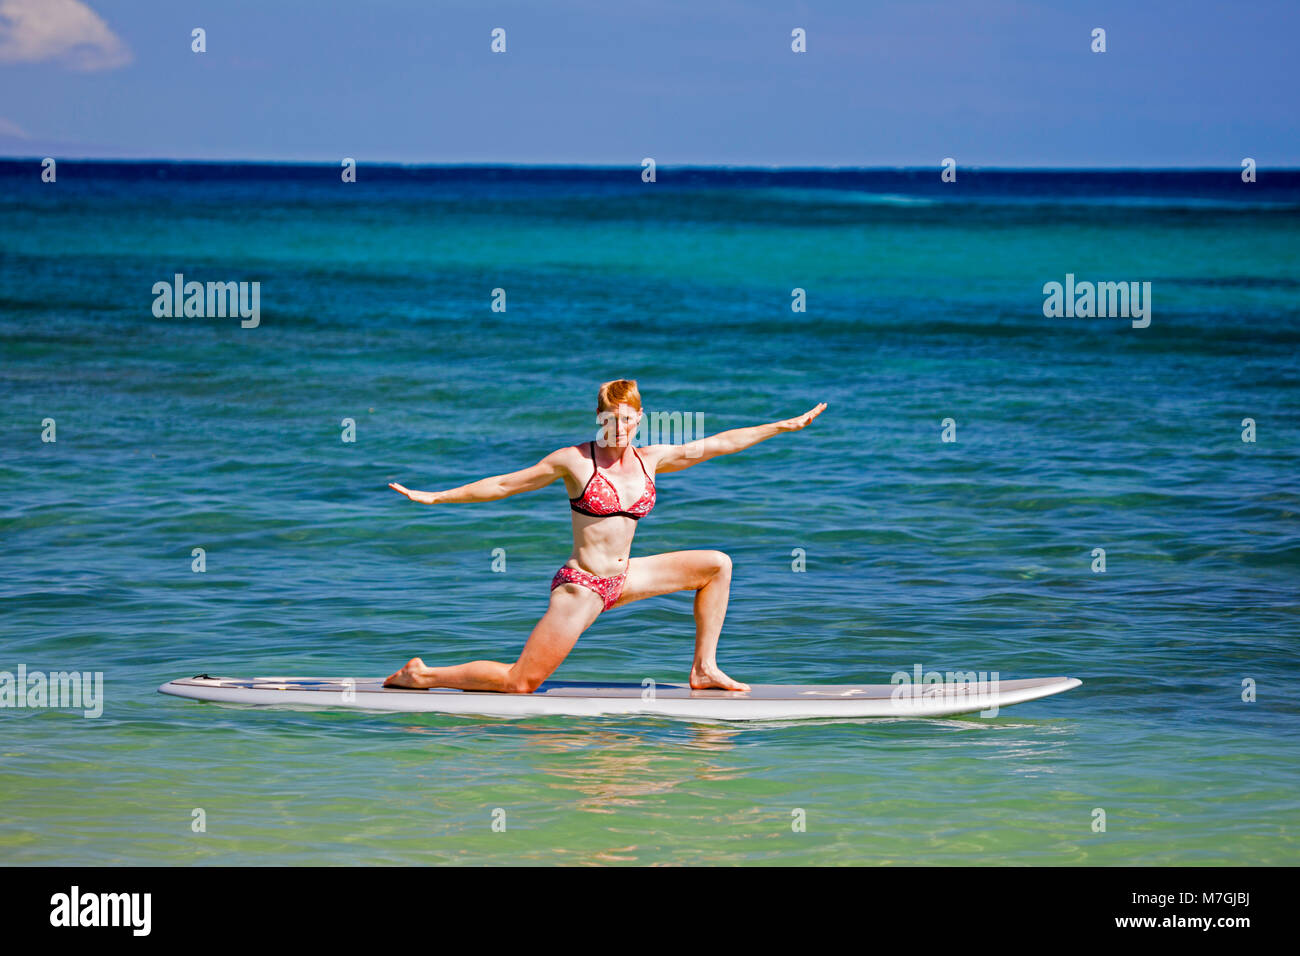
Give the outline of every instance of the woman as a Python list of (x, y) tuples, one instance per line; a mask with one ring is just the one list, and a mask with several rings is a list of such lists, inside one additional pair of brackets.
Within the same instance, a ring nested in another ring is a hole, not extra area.
[(731, 560), (724, 552), (708, 550), (680, 551), (630, 559), (629, 555), (637, 521), (653, 508), (655, 500), (654, 474), (681, 470), (719, 455), (738, 452), (781, 432), (801, 430), (827, 407), (823, 402), (798, 418), (724, 432), (681, 445), (655, 444), (638, 451), (631, 444), (643, 415), (636, 380), (615, 380), (599, 386), (598, 418), (603, 426), (600, 440), (556, 450), (532, 467), (440, 492), (412, 491), (395, 482), (389, 486), (417, 503), (430, 504), (489, 501), (545, 487), (562, 477), (570, 497), (574, 538), (573, 553), (552, 579), (549, 605), (514, 664), (480, 660), (449, 667), (428, 667), (417, 657), (386, 679), (384, 686), (531, 693), (562, 663), (578, 639), (602, 611), (649, 597), (682, 590), (695, 590), (696, 645), (690, 687), (748, 691), (750, 686), (726, 676), (716, 664), (715, 652), (729, 597)]

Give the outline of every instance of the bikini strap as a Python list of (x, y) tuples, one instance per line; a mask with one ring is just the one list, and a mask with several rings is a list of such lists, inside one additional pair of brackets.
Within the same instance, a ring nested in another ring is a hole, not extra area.
[(634, 445), (633, 450), (638, 460), (647, 479), (653, 481), (645, 467), (644, 462)]
[(584, 485), (578, 497), (570, 499), (571, 504), (577, 502), (582, 502), (586, 497), (587, 490), (598, 473), (596, 465), (595, 450), (595, 443), (593, 441), (589, 443), (593, 464), (593, 472)]

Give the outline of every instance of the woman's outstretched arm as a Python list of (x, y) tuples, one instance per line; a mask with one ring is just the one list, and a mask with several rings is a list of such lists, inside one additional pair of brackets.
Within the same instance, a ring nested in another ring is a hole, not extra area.
[(563, 449), (552, 453), (531, 467), (511, 473), (486, 478), (448, 490), (435, 492), (409, 490), (398, 483), (389, 483), (390, 487), (414, 501), (424, 504), (482, 502), (496, 500), (523, 492), (537, 490), (550, 484), (565, 474), (565, 468), (559, 463)]
[(750, 447), (779, 433), (799, 430), (805, 427), (827, 407), (825, 403), (821, 403), (799, 417), (761, 425), (724, 431), (704, 438), (678, 445), (666, 445), (652, 446), (657, 452), (656, 472), (669, 472), (681, 470), (719, 455), (730, 454)]

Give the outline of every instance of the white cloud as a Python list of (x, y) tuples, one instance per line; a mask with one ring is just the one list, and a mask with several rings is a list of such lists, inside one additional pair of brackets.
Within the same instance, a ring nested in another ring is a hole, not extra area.
[(0, 138), (31, 139), (28, 133), (15, 123), (0, 116)]
[(28, 63), (55, 61), (76, 70), (89, 71), (112, 69), (132, 62), (131, 52), (97, 14), (81, 0), (0, 0), (0, 63)]

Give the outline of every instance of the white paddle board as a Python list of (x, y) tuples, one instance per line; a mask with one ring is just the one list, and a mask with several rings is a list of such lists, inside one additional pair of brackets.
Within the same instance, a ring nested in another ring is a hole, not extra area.
[(321, 678), (297, 677), (217, 678), (204, 675), (167, 682), (158, 688), (161, 693), (204, 701), (374, 711), (429, 712), (493, 717), (638, 715), (729, 720), (940, 716), (990, 710), (1059, 693), (1081, 685), (1080, 679), (1060, 677), (921, 685), (841, 685), (827, 684), (752, 685), (751, 691), (693, 690), (686, 683), (546, 681), (533, 694), (464, 691), (444, 688), (418, 689), (383, 687), (383, 678)]

